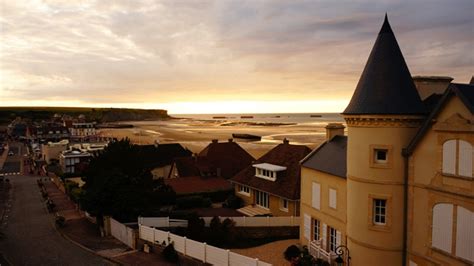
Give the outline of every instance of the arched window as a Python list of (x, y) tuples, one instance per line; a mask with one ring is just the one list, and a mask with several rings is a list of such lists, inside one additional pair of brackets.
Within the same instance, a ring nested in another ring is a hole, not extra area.
[(463, 140), (449, 140), (443, 143), (442, 171), (444, 174), (457, 175), (467, 177), (472, 177), (473, 167), (473, 149), (472, 145), (468, 142)]
[(474, 213), (465, 208), (458, 206), (457, 209), (457, 217), (456, 240), (456, 256), (466, 259), (474, 263)]

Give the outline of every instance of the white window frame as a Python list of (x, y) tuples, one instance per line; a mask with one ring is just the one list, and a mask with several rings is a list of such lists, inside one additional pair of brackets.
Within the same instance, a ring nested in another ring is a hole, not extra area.
[[(386, 164), (388, 161), (388, 149), (376, 148), (374, 150), (374, 162), (377, 163), (382, 164)], [(385, 154), (385, 159), (378, 159), (378, 153), (380, 152), (384, 152)]]
[(329, 226), (329, 232), (328, 251), (335, 252), (335, 251), (337, 247), (337, 230), (334, 228)]
[[(386, 225), (387, 223), (387, 199), (380, 199), (374, 198), (373, 201), (373, 223), (376, 225)], [(383, 222), (380, 221), (383, 219)]]
[(246, 196), (250, 196), (250, 187), (243, 185), (237, 185), (240, 187), (238, 187), (239, 189), (239, 193), (242, 194)]
[(280, 199), (280, 210), (286, 212), (288, 212), (289, 201), (287, 199), (281, 198)]
[(269, 209), (270, 202), (269, 201), (269, 194), (265, 192), (257, 190), (255, 190), (255, 201), (256, 205), (257, 205), (263, 208), (268, 209)]
[(313, 220), (312, 224), (313, 228), (313, 235), (312, 233), (313, 240), (319, 241), (322, 237), (321, 232), (321, 222), (317, 219), (311, 219)]
[(321, 186), (320, 184), (316, 182), (312, 182), (312, 188), (311, 192), (312, 198), (312, 207), (318, 210), (320, 210), (321, 204)]

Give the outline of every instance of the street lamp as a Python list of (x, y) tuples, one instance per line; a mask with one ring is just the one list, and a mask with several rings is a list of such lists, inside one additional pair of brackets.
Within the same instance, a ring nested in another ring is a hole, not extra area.
[(343, 256), (344, 258), (346, 253), (347, 255), (347, 266), (350, 266), (350, 260), (351, 258), (349, 254), (349, 248), (348, 250), (347, 246), (341, 245), (337, 247), (336, 246), (335, 252), (338, 257), (335, 260), (338, 266), (340, 266), (344, 265), (344, 261)]

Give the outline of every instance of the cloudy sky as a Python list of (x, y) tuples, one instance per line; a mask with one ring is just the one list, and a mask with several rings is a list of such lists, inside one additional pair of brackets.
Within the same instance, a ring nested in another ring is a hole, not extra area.
[(0, 106), (85, 106), (167, 108), (172, 113), (286, 112), (341, 112), (349, 101), (382, 23), (386, 11), (412, 75), (446, 75), (455, 78), (455, 82), (468, 82), (474, 73), (474, 0), (355, 1), (238, 1), (229, 0), (209, 1), (95, 0), (3, 1), (1, 2), (0, 65)]

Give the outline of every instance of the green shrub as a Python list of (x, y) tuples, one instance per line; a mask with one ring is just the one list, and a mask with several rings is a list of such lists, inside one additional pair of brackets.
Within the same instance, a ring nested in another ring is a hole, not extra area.
[(243, 200), (239, 197), (234, 195), (230, 195), (226, 200), (224, 203), (224, 206), (228, 208), (237, 209), (242, 207), (243, 205)]
[(291, 262), (291, 261), (296, 259), (300, 257), (301, 253), (300, 249), (295, 245), (291, 245), (285, 250), (284, 255), (285, 259)]

